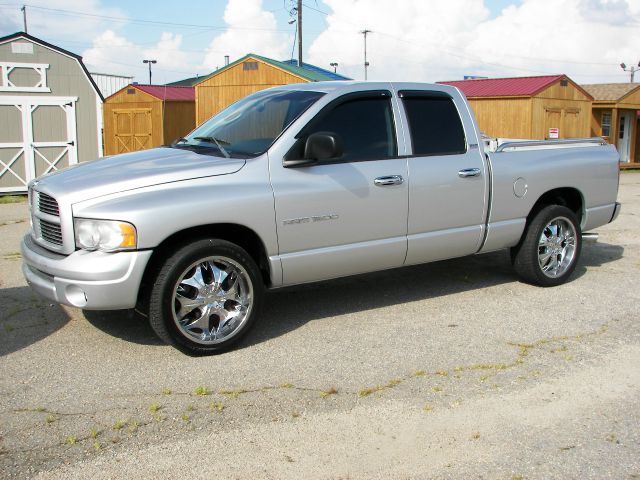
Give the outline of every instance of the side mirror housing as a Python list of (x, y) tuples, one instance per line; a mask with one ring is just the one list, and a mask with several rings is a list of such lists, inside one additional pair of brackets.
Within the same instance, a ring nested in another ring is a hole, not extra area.
[(283, 161), (284, 168), (291, 168), (308, 166), (316, 164), (320, 162), (337, 158), (341, 156), (343, 152), (342, 143), (339, 137), (335, 133), (329, 132), (318, 132), (308, 136), (304, 142), (304, 145), (294, 146)]
[(305, 144), (304, 159), (319, 161), (334, 159), (341, 156), (343, 152), (342, 144), (339, 138), (336, 134), (329, 132), (319, 132), (309, 135)]

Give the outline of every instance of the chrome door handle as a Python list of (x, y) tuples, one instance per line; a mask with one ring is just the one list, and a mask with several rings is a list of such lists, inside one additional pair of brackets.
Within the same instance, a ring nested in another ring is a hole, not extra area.
[(482, 171), (478, 168), (470, 168), (466, 169), (463, 169), (458, 172), (458, 176), (462, 178), (479, 176), (481, 172)]
[(400, 175), (391, 175), (379, 177), (374, 180), (374, 184), (377, 186), (399, 185), (403, 183), (403, 177)]

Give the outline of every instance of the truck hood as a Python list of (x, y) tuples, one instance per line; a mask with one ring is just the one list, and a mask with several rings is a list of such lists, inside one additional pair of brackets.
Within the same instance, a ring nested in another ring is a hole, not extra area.
[(196, 178), (229, 174), (239, 171), (246, 163), (245, 159), (226, 158), (199, 154), (189, 150), (172, 148), (157, 148), (148, 150), (118, 155), (75, 165), (39, 178), (33, 183), (38, 190), (55, 197), (64, 196), (66, 202), (73, 203), (133, 189)]

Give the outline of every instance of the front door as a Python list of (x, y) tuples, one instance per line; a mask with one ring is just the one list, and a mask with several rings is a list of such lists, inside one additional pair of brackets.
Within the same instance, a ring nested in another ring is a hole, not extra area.
[(334, 161), (296, 168), (284, 168), (283, 157), (287, 152), (270, 152), (271, 179), (274, 192), (279, 249), (285, 285), (332, 278), (371, 271), (401, 266), (405, 260), (408, 205), (408, 181), (407, 158), (398, 158), (397, 133), (394, 120), (397, 116), (397, 106), (388, 91), (377, 91), (347, 99), (348, 95), (329, 104), (305, 127), (297, 145), (302, 145), (309, 135), (316, 132), (329, 132), (341, 139), (344, 146), (344, 154)]
[(627, 112), (622, 112), (620, 115), (619, 125), (618, 140), (618, 150), (620, 157), (621, 162), (630, 162), (630, 143), (631, 115)]
[(28, 182), (39, 176), (73, 164), (77, 163), (77, 151), (75, 97), (28, 97), (6, 96), (0, 98), (0, 123), (3, 127), (0, 131), (0, 192), (26, 192)]

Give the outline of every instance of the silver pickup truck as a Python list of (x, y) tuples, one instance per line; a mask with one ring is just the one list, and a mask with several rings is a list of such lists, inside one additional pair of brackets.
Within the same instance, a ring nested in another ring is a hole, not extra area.
[(159, 338), (193, 355), (220, 352), (237, 342), (254, 324), (266, 288), (280, 287), (510, 248), (515, 271), (524, 281), (545, 287), (564, 283), (574, 270), (582, 249), (582, 232), (612, 222), (618, 214), (619, 158), (615, 148), (598, 139), (539, 142), (484, 142), (465, 97), (454, 87), (416, 83), (330, 82), (286, 86), (260, 91), (237, 102), (170, 146), (110, 157), (68, 168), (33, 181), (29, 187), (31, 228), (22, 243), (23, 273), (34, 290), (56, 302), (85, 309), (137, 309), (146, 315)]

